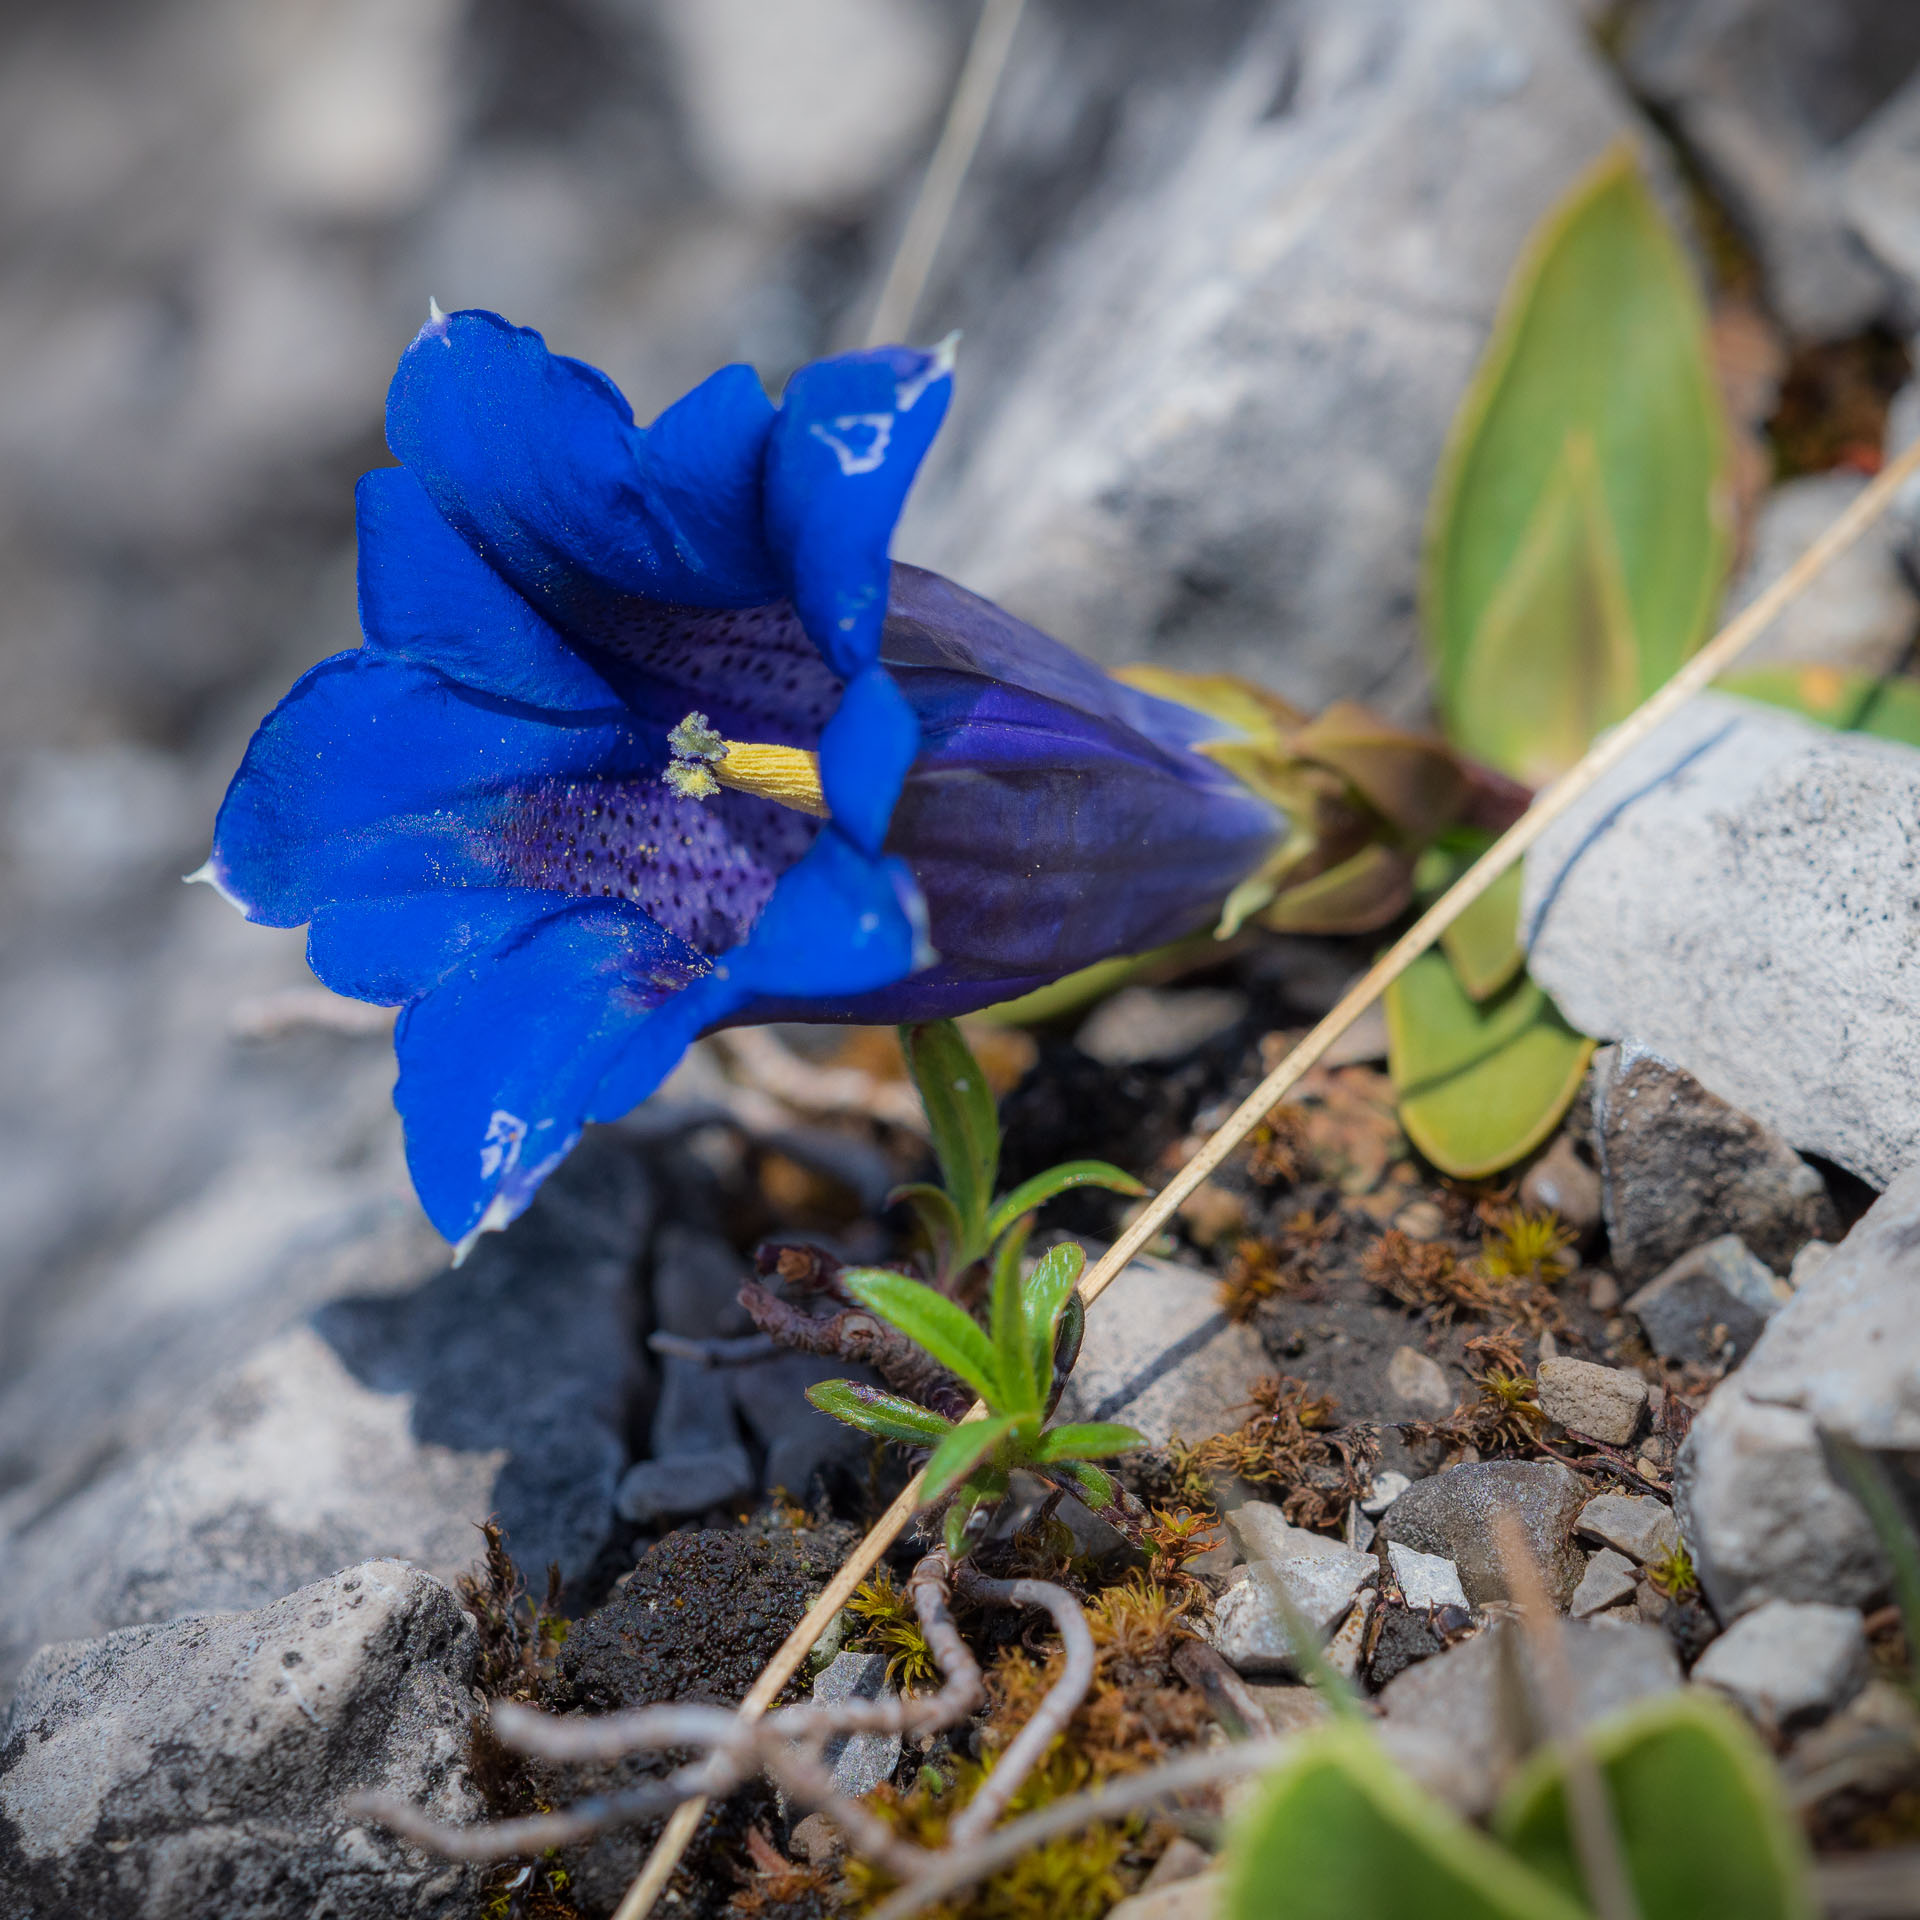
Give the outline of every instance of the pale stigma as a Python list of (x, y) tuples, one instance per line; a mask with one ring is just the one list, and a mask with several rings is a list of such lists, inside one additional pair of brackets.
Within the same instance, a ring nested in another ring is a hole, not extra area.
[(820, 781), (818, 754), (787, 746), (730, 741), (713, 729), (704, 714), (692, 711), (668, 733), (668, 743), (674, 757), (663, 775), (668, 786), (679, 795), (697, 800), (709, 798), (723, 786), (760, 797), (819, 818), (830, 817)]

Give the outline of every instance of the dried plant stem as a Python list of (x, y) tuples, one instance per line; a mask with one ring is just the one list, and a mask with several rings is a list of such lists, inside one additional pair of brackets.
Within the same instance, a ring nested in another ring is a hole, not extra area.
[[(868, 345), (877, 346), (903, 339), (911, 328), (934, 261), (986, 123), (1024, 8), (1024, 0), (985, 0), (940, 136), (874, 310), (868, 333)], [(615, 1920), (629, 1920), (623, 1910)]]
[[(1552, 787), (1385, 954), (1233, 1113), (1186, 1166), (1155, 1196), (1080, 1282), (1080, 1298), (1089, 1305), (1373, 1002), (1538, 840), (1547, 828), (1695, 694), (1711, 684), (1833, 560), (1848, 549), (1891, 506), (1900, 488), (1920, 470), (1920, 441), (1895, 458), (1800, 558)], [(763, 1711), (801, 1662), (831, 1619), (904, 1528), (920, 1502), (917, 1475), (886, 1512), (780, 1650), (741, 1710)], [(644, 1920), (693, 1834), (703, 1802), (680, 1808), (616, 1914), (615, 1920)], [(891, 1901), (876, 1919), (893, 1914)]]
[(966, 1807), (950, 1822), (949, 1845), (964, 1848), (985, 1837), (1086, 1696), (1095, 1674), (1095, 1648), (1085, 1616), (1074, 1596), (1056, 1584), (1034, 1579), (999, 1580), (969, 1574), (964, 1585), (969, 1596), (1012, 1606), (1041, 1606), (1051, 1615), (1060, 1633), (1066, 1655), (1063, 1673), (995, 1764)]

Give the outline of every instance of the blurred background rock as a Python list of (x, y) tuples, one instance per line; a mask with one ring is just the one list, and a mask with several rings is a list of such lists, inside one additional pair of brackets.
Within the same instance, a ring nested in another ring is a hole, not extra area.
[[(646, 1306), (613, 1298), (651, 1231), (644, 1175), (600, 1171), (480, 1276), (508, 1351), (541, 1314), (577, 1313), (630, 1356), (564, 1410), (565, 1356), (522, 1379), (481, 1355), (451, 1364), (442, 1253), (407, 1194), (379, 1020), (274, 1035), (306, 975), (299, 934), (248, 929), (208, 890), (182, 890), (249, 729), (301, 667), (354, 642), (352, 480), (381, 461), (384, 385), (428, 304), (492, 306), (615, 376), (644, 420), (721, 362), (750, 360), (773, 386), (809, 356), (858, 342), (977, 12), (972, 0), (71, 0), (60, 6), (0, 9), (0, 1023), (0, 1686), (36, 1644), (197, 1607), (255, 1604), (373, 1553), (403, 1553), (449, 1573), (488, 1498), (536, 1532), (556, 1476), (590, 1489), (548, 1546), (578, 1572), (611, 1521), (613, 1481), (647, 1434)], [(1560, 0), (1033, 0), (915, 333), (965, 329), (957, 406), (898, 544), (1101, 657), (1246, 669), (1309, 704), (1351, 692), (1408, 717), (1423, 707), (1413, 599), (1423, 504), (1442, 440), (1526, 232), (1613, 138), (1638, 141), (1682, 212), (1686, 168), (1709, 177), (1760, 258), (1771, 315), (1800, 341), (1920, 321), (1920, 39), (1909, 0), (1653, 0), (1627, 11)], [(407, 1446), (406, 1497), (382, 1501)]]

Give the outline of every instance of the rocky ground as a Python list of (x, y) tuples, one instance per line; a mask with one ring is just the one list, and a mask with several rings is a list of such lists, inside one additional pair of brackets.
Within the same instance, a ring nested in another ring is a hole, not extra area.
[[(591, 1139), (525, 1218), (453, 1273), (404, 1184), (383, 1021), (313, 994), (296, 936), (245, 928), (205, 889), (179, 890), (248, 727), (300, 666), (352, 641), (349, 485), (375, 459), (385, 373), (427, 301), (494, 304), (617, 374), (644, 417), (725, 356), (782, 371), (856, 334), (972, 9), (809, 0), (811, 31), (783, 39), (746, 0), (638, 0), (267, 10), (168, 0), (129, 25), (93, 6), (5, 15), (0, 404), (5, 854), (0, 883), (0, 1886), (9, 1909), (47, 1916), (610, 1914), (655, 1830), (643, 1825), (508, 1872), (430, 1861), (349, 1810), (353, 1791), (384, 1788), (458, 1822), (527, 1811), (609, 1784), (512, 1763), (478, 1731), (487, 1699), (537, 1699), (565, 1712), (743, 1691), (904, 1470), (806, 1407), (803, 1387), (841, 1366), (788, 1354), (712, 1371), (693, 1346), (750, 1331), (735, 1294), (767, 1238), (882, 1260), (906, 1245), (883, 1196), (926, 1151), (889, 1037), (790, 1030), (706, 1042), (662, 1097)], [(1073, 1581), (1093, 1608), (1102, 1667), (1072, 1746), (1097, 1778), (1199, 1741), (1313, 1717), (1269, 1606), (1269, 1577), (1315, 1614), (1405, 1765), (1468, 1811), (1485, 1808), (1528, 1733), (1499, 1692), (1513, 1630), (1492, 1516), (1512, 1511), (1563, 1606), (1583, 1714), (1668, 1686), (1717, 1687), (1781, 1753), (1815, 1839), (1833, 1857), (1920, 1841), (1920, 1740), (1882, 1551), (1829, 1457), (1836, 1434), (1905, 1469), (1920, 1449), (1915, 941), (1920, 795), (1910, 751), (1704, 700), (1540, 846), (1524, 921), (1535, 974), (1604, 1049), (1561, 1135), (1507, 1183), (1473, 1189), (1435, 1179), (1394, 1123), (1379, 1028), (1362, 1030), (1095, 1311), (1072, 1405), (1146, 1430), (1140, 1494), (1221, 1522), (1142, 1569), (1084, 1515), (1028, 1527), (995, 1550)], [(1613, 137), (1637, 140), (1709, 266), (1722, 364), (1744, 440), (1742, 598), (1781, 567), (1920, 423), (1904, 338), (1920, 318), (1913, 22), (1901, 4), (1546, 6), (1532, 0), (1192, 1), (1036, 0), (926, 311), (967, 331), (959, 405), (901, 544), (1101, 657), (1237, 667), (1312, 705), (1344, 693), (1422, 711), (1412, 589), (1432, 465), (1523, 235)], [(1009, 1178), (1085, 1153), (1163, 1177), (1365, 961), (1358, 946), (1269, 939), (1041, 1030), (982, 1042), (1006, 1102)], [(712, 1814), (670, 1895), (678, 1914), (800, 1912), (845, 1870), (822, 1835), (757, 1788)], [(1914, 641), (1913, 512), (1889, 522), (1766, 643), (1774, 660), (1897, 669)], [(983, 1720), (937, 1749), (852, 1742), (843, 1777), (899, 1796), (995, 1747), (1029, 1705), (1046, 1636), (963, 1614), (996, 1688)], [(1124, 1896), (1203, 1903), (1205, 1848), (1147, 1826), (1073, 1855), (1089, 1914)], [(808, 1688), (870, 1690), (901, 1680), (898, 1607), (877, 1587)], [(1116, 1203), (1076, 1195), (1048, 1223), (1094, 1241), (1117, 1230)], [(885, 109), (819, 117), (837, 87)]]

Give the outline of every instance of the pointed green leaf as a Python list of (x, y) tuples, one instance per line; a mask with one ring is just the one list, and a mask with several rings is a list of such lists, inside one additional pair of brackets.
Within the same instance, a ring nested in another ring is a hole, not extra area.
[(944, 1273), (957, 1263), (955, 1257), (965, 1238), (965, 1228), (952, 1201), (944, 1190), (927, 1183), (910, 1183), (893, 1189), (887, 1196), (887, 1204), (904, 1202), (912, 1209), (925, 1234), (939, 1270)]
[(1397, 1769), (1365, 1728), (1342, 1721), (1306, 1735), (1262, 1781), (1232, 1830), (1225, 1858), (1220, 1920), (1397, 1920), (1417, 1914), (1424, 1920), (1591, 1920), (1582, 1904), (1566, 1897), (1471, 1827)]
[(1494, 336), (1453, 425), (1432, 496), (1423, 566), (1422, 612), (1449, 737), (1456, 746), (1521, 778), (1538, 779), (1572, 764), (1594, 731), (1654, 691), (1701, 642), (1718, 599), (1729, 547), (1724, 501), (1728, 440), (1709, 356), (1704, 312), (1691, 270), (1623, 142), (1591, 169), (1540, 227), (1512, 278)]
[[(1003, 1231), (991, 1253), (992, 1283), (997, 1289), (1001, 1284), (1003, 1274), (1008, 1276), (1011, 1284), (1024, 1295), (1020, 1277), (1021, 1262), (1034, 1225), (1034, 1217), (1029, 1214), (1016, 1220)], [(1022, 1309), (1024, 1325), (1024, 1303)]]
[(1003, 1388), (998, 1377), (992, 1345), (986, 1333), (962, 1307), (930, 1287), (890, 1269), (849, 1269), (841, 1275), (842, 1282), (860, 1303), (913, 1340), (970, 1385), (988, 1405), (999, 1410), (1003, 1405)]
[(1034, 1210), (1066, 1191), (1091, 1186), (1135, 1197), (1143, 1195), (1149, 1190), (1137, 1179), (1109, 1163), (1095, 1159), (1064, 1163), (1035, 1175), (995, 1203), (987, 1223), (987, 1240), (997, 1239), (1020, 1215)]
[(1756, 668), (1724, 677), (1717, 685), (1720, 691), (1788, 710), (1824, 725), (1920, 747), (1920, 683), (1900, 675), (1886, 678), (1824, 665)]
[(1517, 936), (1524, 868), (1516, 862), (1442, 934), (1440, 942), (1462, 985), (1474, 1000), (1483, 1001), (1509, 983), (1525, 964), (1525, 954)]
[(892, 1441), (910, 1445), (934, 1445), (950, 1431), (954, 1423), (914, 1402), (872, 1386), (844, 1380), (828, 1380), (807, 1388), (806, 1397), (816, 1408), (849, 1425)]
[(945, 1436), (927, 1462), (921, 1492), (922, 1499), (929, 1503), (943, 1497), (970, 1474), (974, 1468), (1022, 1425), (1031, 1423), (1031, 1415), (993, 1415), (979, 1420), (962, 1422)]
[(958, 1560), (967, 1549), (966, 1531), (969, 1522), (978, 1509), (995, 1505), (1006, 1497), (1008, 1483), (1005, 1474), (983, 1471), (962, 1487), (947, 1511), (943, 1537), (949, 1555)]
[(1070, 1240), (1055, 1247), (1042, 1257), (1026, 1280), (1024, 1306), (1033, 1375), (1040, 1382), (1043, 1395), (1052, 1376), (1055, 1327), (1060, 1314), (1076, 1285), (1085, 1264), (1085, 1250)]
[[(1642, 1920), (1704, 1920), (1704, 1916), (1739, 1916), (1739, 1920), (1812, 1920), (1816, 1910), (1797, 1816), (1763, 1747), (1731, 1708), (1691, 1688), (1640, 1703), (1592, 1727), (1585, 1738), (1612, 1801), (1623, 1857)], [(1564, 1762), (1558, 1750), (1544, 1749), (1521, 1771), (1495, 1812), (1494, 1830), (1532, 1871), (1572, 1896), (1583, 1884), (1566, 1811)]]
[(1482, 1004), (1467, 994), (1443, 951), (1423, 953), (1385, 993), (1390, 1061), (1403, 1126), (1414, 1145), (1441, 1170), (1458, 1178), (1483, 1178), (1525, 1156), (1549, 1136), (1576, 1094), (1596, 1043), (1569, 1027), (1545, 993), (1524, 973)]
[(1101, 1459), (1146, 1445), (1145, 1435), (1119, 1423), (1094, 1423), (1065, 1424), (1048, 1429), (1041, 1436), (1034, 1455), (1036, 1461), (1045, 1464), (1067, 1461), (1087, 1461)]
[(1052, 1477), (1069, 1479), (1079, 1488), (1079, 1496), (1090, 1511), (1099, 1512), (1110, 1504), (1115, 1496), (1112, 1479), (1099, 1468), (1087, 1462), (1067, 1460), (1049, 1464), (1048, 1471)]
[(999, 1130), (994, 1100), (982, 1071), (954, 1021), (944, 1020), (901, 1028), (900, 1036), (909, 1069), (925, 1108), (944, 1185), (965, 1227), (960, 1242), (963, 1260), (976, 1259), (984, 1244), (984, 1226), (998, 1169)]
[(1038, 1376), (1028, 1337), (1017, 1251), (1010, 1260), (996, 1255), (991, 1264), (990, 1317), (996, 1365), (1008, 1412), (1040, 1412), (1046, 1381)]

